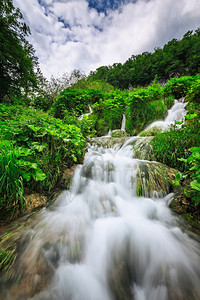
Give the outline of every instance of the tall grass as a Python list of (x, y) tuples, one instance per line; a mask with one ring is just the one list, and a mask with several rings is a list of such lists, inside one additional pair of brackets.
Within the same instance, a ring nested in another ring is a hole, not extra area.
[(23, 179), (20, 173), (17, 155), (12, 142), (5, 140), (0, 140), (0, 205), (13, 206), (13, 209), (17, 206), (22, 212), (24, 207), (23, 198)]

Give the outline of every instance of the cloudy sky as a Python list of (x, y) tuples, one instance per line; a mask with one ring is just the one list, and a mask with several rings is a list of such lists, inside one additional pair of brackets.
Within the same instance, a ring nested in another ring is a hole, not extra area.
[(156, 47), (162, 47), (165, 43), (173, 38), (179, 39), (189, 30), (194, 30), (200, 27), (200, 0), (14, 0), (15, 6), (20, 8), (26, 23), (30, 27), (32, 34), (30, 37), (30, 41), (34, 47), (39, 60), (41, 69), (45, 77), (50, 78), (51, 74), (56, 77), (61, 75), (65, 72), (69, 72), (76, 68), (82, 70), (87, 74), (98, 67), (104, 65), (111, 65), (118, 62), (125, 62), (131, 55), (141, 53), (145, 51), (152, 51)]

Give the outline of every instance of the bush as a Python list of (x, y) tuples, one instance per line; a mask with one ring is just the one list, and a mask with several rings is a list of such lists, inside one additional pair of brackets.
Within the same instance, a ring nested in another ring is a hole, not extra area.
[(82, 90), (72, 89), (68, 88), (60, 93), (60, 94), (55, 100), (52, 107), (51, 112), (52, 113), (54, 117), (63, 119), (65, 116), (65, 111), (71, 112), (75, 112), (78, 116), (82, 115), (88, 108), (88, 105), (97, 102), (103, 97), (103, 93), (101, 91), (91, 90), (86, 90), (88, 91)]
[(186, 96), (189, 91), (194, 90), (194, 85), (198, 82), (200, 81), (200, 75), (195, 75), (197, 76), (185, 76), (178, 78), (174, 78), (170, 79), (163, 89), (165, 97), (166, 96), (172, 95), (177, 99), (178, 99)]
[(20, 211), (23, 211), (24, 205), (23, 198), (24, 182), (27, 182), (31, 180), (31, 178), (35, 181), (42, 181), (47, 177), (39, 167), (37, 163), (34, 162), (33, 157), (33, 150), (15, 145), (15, 143), (7, 140), (1, 140), (0, 143), (0, 197), (0, 207), (4, 204), (11, 206), (17, 206)]
[[(26, 149), (30, 152), (28, 156), (31, 163), (35, 163), (42, 173), (45, 173), (45, 177), (39, 184), (34, 176), (33, 176), (28, 180), (24, 178), (22, 173), (23, 184), (30, 189), (38, 191), (49, 191), (54, 187), (62, 173), (63, 167), (70, 167), (73, 163), (81, 162), (86, 144), (85, 138), (83, 136), (80, 129), (74, 125), (69, 125), (58, 119), (52, 117), (42, 111), (38, 111), (32, 108), (27, 108), (18, 106), (16, 107), (11, 107), (1, 106), (0, 113), (0, 120), (4, 119), (6, 121), (1, 121), (0, 132), (3, 139), (9, 140), (13, 141), (15, 147), (22, 147), (19, 149)], [(16, 112), (12, 114), (13, 111)]]
[(125, 107), (124, 96), (122, 92), (121, 93), (117, 92), (113, 92), (107, 94), (103, 103), (102, 104), (102, 116), (105, 121), (106, 119), (106, 125), (107, 129), (111, 129), (112, 130), (116, 129), (120, 129), (122, 121), (124, 109)]
[(41, 110), (46, 111), (50, 109), (53, 103), (53, 98), (51, 96), (41, 97), (43, 96), (39, 96), (33, 99), (33, 103), (34, 107), (38, 109), (43, 109)]
[(166, 112), (166, 107), (163, 100), (163, 93), (162, 88), (159, 84), (153, 83), (152, 85), (146, 88), (141, 88), (133, 89), (129, 94), (126, 100), (127, 106), (127, 129), (130, 134), (136, 134), (144, 129), (148, 125), (154, 121), (160, 119), (164, 119)]

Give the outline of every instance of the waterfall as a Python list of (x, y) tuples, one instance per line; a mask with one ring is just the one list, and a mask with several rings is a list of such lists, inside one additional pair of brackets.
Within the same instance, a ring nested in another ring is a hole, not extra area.
[(100, 138), (105, 138), (113, 136), (112, 135), (112, 133), (116, 132), (120, 132), (121, 131), (125, 132), (125, 130), (126, 118), (124, 114), (123, 114), (122, 118), (121, 129), (117, 129), (113, 130), (109, 129), (108, 133)]
[(124, 131), (125, 131), (126, 118), (124, 114), (123, 115), (121, 127), (121, 130)]
[(174, 104), (171, 109), (168, 110), (167, 117), (162, 121), (156, 121), (150, 124), (145, 130), (147, 130), (151, 128), (156, 127), (162, 128), (163, 131), (168, 130), (170, 126), (174, 124), (175, 121), (184, 121), (184, 118), (187, 112), (186, 111), (185, 106), (188, 104), (183, 102), (185, 100), (183, 99), (178, 100), (175, 100)]
[(84, 114), (82, 115), (77, 119), (82, 120), (83, 120), (84, 115), (85, 116), (89, 116), (93, 111), (90, 105), (88, 105), (89, 109), (89, 113)]
[[(84, 160), (83, 165), (79, 165), (76, 169), (70, 190), (63, 192), (58, 199), (54, 208), (49, 210), (43, 210), (40, 214), (41, 221), (29, 232), (29, 241), (19, 261), (16, 276), (18, 280), (18, 289), (15, 285), (2, 295), (2, 299), (67, 300), (115, 300), (119, 299), (152, 300), (165, 300), (172, 299), (177, 300), (200, 299), (200, 291), (199, 244), (180, 229), (179, 219), (170, 212), (168, 205), (174, 194), (168, 194), (164, 198), (152, 197), (137, 197), (137, 174), (140, 161), (133, 158), (132, 146), (127, 141), (122, 147), (118, 147), (105, 149), (97, 146), (90, 146)], [(27, 289), (31, 289), (28, 295)], [(27, 279), (26, 289), (24, 287)]]

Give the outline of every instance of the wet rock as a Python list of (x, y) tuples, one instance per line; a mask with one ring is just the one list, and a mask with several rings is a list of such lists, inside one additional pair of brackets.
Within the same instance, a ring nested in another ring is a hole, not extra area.
[(66, 168), (63, 173), (61, 180), (59, 183), (59, 188), (66, 189), (68, 189), (70, 186), (72, 179), (72, 178), (74, 174), (75, 168), (76, 170), (76, 165), (75, 165), (70, 168)]
[(177, 171), (176, 170), (169, 167), (160, 163), (152, 162), (141, 161), (138, 165), (137, 178), (137, 184), (136, 182), (137, 190), (137, 195), (139, 196), (152, 197), (163, 197), (167, 195), (173, 188), (173, 179)]
[(93, 138), (89, 140), (89, 144), (94, 145), (100, 147), (108, 148), (112, 147), (116, 145), (120, 147), (130, 138), (127, 137), (101, 137), (97, 138)]
[(111, 137), (117, 138), (128, 137), (129, 137), (129, 134), (125, 132), (127, 131), (120, 130), (115, 130), (111, 132)]
[(150, 143), (154, 137), (153, 136), (149, 136), (151, 137), (138, 138), (135, 142), (133, 146), (134, 153), (134, 157), (139, 159), (146, 160), (154, 160), (154, 155), (153, 148), (150, 144)]
[(182, 187), (180, 184), (175, 190), (174, 189), (175, 194), (169, 206), (175, 213), (183, 217), (186, 222), (188, 228), (199, 235), (200, 233), (200, 207), (192, 205), (191, 204), (192, 199), (186, 197), (184, 191), (186, 187), (184, 182)]

